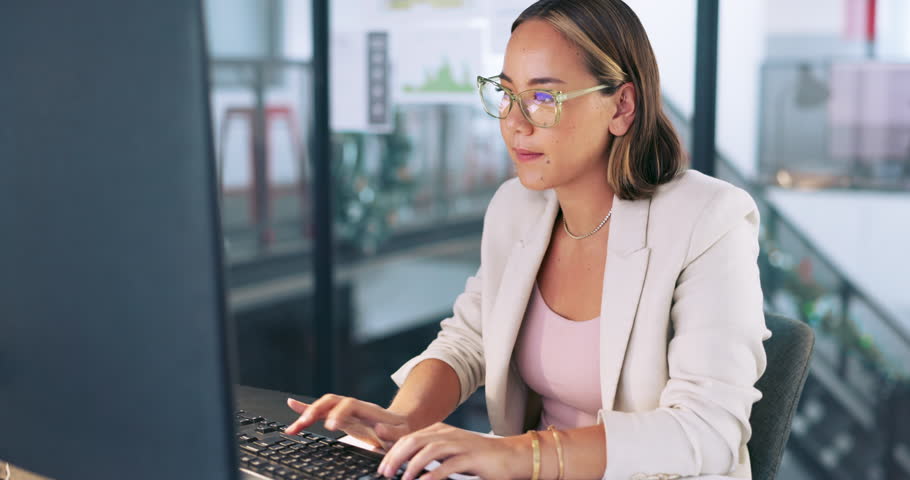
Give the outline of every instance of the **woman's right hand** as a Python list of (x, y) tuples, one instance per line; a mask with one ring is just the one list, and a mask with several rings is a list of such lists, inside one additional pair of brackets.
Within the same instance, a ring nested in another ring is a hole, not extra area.
[(406, 416), (394, 413), (377, 405), (348, 397), (327, 394), (311, 404), (308, 404), (289, 398), (287, 402), (289, 407), (301, 416), (284, 431), (292, 436), (320, 420), (324, 420), (325, 428), (331, 431), (339, 430), (386, 451), (401, 437), (413, 432)]

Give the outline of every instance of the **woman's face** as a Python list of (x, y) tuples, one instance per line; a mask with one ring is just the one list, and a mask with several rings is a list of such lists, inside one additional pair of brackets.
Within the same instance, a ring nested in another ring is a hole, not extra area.
[[(617, 109), (613, 95), (607, 96), (599, 91), (564, 101), (559, 123), (555, 127), (541, 128), (529, 123), (515, 104), (506, 118), (500, 120), (501, 132), (521, 182), (527, 188), (539, 190), (568, 185), (590, 175), (599, 175), (606, 180), (607, 148), (611, 141), (609, 127)], [(528, 20), (521, 24), (512, 34), (507, 46), (501, 80), (502, 85), (516, 94), (532, 88), (550, 89), (570, 92), (596, 86), (598, 82), (585, 66), (582, 51), (548, 23), (541, 20)]]

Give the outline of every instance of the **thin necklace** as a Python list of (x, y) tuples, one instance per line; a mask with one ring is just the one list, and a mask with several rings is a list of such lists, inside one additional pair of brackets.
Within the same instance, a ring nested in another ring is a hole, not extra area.
[(579, 240), (589, 237), (595, 234), (608, 222), (612, 215), (613, 211), (612, 208), (609, 212), (595, 229), (588, 233), (583, 235), (577, 236), (570, 232), (564, 215), (563, 216), (563, 223), (565, 232), (569, 235), (572, 239)]

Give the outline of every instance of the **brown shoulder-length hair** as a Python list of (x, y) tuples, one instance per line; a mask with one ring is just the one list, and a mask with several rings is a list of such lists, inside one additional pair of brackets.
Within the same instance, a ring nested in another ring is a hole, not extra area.
[(634, 86), (637, 96), (635, 117), (629, 131), (621, 137), (614, 137), (609, 148), (607, 180), (620, 199), (634, 200), (652, 197), (659, 185), (670, 181), (685, 169), (686, 160), (683, 154), (679, 138), (662, 108), (658, 68), (649, 40), (641, 23), (632, 10), (622, 0), (540, 0), (529, 7), (513, 22), (512, 31), (527, 20), (538, 19), (546, 21), (582, 50), (589, 71), (603, 84), (614, 87), (630, 81)]

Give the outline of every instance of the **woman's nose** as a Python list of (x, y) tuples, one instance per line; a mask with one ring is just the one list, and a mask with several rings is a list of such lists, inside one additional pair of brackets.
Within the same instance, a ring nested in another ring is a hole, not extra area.
[(533, 125), (525, 117), (521, 111), (519, 104), (515, 102), (506, 118), (502, 120), (508, 129), (517, 132), (515, 133), (530, 134), (533, 129)]

